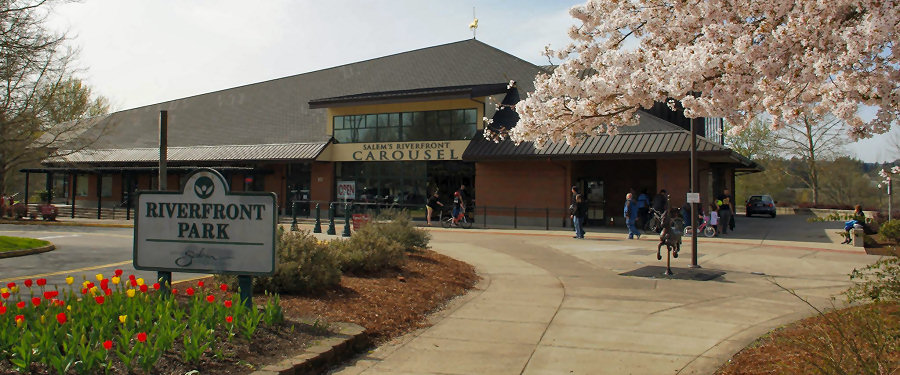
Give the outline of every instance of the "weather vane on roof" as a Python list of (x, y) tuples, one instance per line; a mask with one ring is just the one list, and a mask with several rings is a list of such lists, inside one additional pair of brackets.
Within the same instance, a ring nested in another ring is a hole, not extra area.
[(476, 16), (475, 15), (475, 7), (473, 7), (473, 20), (469, 25), (469, 27), (473, 33), (473, 39), (476, 39), (476, 30), (478, 26), (478, 20)]

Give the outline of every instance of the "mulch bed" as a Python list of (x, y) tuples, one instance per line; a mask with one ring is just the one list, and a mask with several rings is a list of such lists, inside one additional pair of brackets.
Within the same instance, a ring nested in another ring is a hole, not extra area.
[[(900, 347), (900, 305), (894, 302), (853, 307), (811, 317), (778, 329), (761, 338), (737, 354), (714, 374), (719, 375), (739, 375), (837, 373), (828, 364), (841, 361), (844, 372), (854, 374), (869, 373), (857, 361), (856, 353), (871, 365), (877, 360), (882, 366), (881, 370), (872, 373), (893, 374), (900, 372), (900, 351), (890, 349)], [(884, 340), (887, 350), (878, 351), (874, 350), (873, 340), (866, 339), (874, 336)], [(834, 328), (839, 325), (845, 338)], [(878, 317), (873, 319), (863, 319), (862, 316)], [(872, 321), (880, 321), (881, 325), (873, 325)]]
[[(176, 354), (166, 353), (153, 368), (152, 374), (184, 374), (194, 369), (204, 374), (245, 374), (296, 355), (313, 342), (330, 334), (322, 328), (329, 322), (351, 322), (363, 326), (376, 344), (427, 325), (427, 315), (442, 308), (450, 300), (463, 294), (480, 280), (472, 266), (429, 250), (410, 252), (406, 264), (399, 269), (387, 270), (375, 275), (343, 275), (339, 288), (314, 296), (301, 296), (281, 295), (281, 304), (286, 320), (285, 324), (274, 329), (260, 328), (251, 343), (237, 337), (225, 344), (219, 357), (207, 352), (198, 364), (183, 364)], [(6, 361), (0, 361), (0, 375), (17, 374)], [(46, 366), (32, 366), (32, 372), (36, 374), (53, 373)], [(112, 373), (126, 373), (124, 366), (115, 359)], [(254, 297), (254, 304), (264, 304), (265, 296)], [(216, 285), (212, 277), (204, 280), (207, 285)], [(176, 343), (175, 353), (180, 351)]]

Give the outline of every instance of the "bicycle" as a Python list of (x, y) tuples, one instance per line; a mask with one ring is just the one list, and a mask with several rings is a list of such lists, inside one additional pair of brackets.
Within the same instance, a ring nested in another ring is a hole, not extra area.
[(444, 211), (447, 212), (446, 218), (442, 213), (441, 219), (441, 223), (444, 228), (449, 228), (453, 226), (461, 227), (467, 229), (471, 228), (473, 224), (472, 220), (468, 218), (464, 209), (463, 208), (457, 216), (455, 220), (450, 211)]
[[(716, 228), (713, 226), (708, 224), (708, 220), (703, 220), (701, 224), (697, 229), (697, 233), (703, 233), (707, 237), (714, 237), (716, 234)], [(692, 226), (688, 225), (684, 227), (684, 236), (687, 237), (692, 236)]]

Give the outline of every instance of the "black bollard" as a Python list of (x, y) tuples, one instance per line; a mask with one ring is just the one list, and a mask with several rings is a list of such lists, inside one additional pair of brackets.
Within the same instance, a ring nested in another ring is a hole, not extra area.
[(297, 202), (292, 202), (292, 216), (293, 218), (291, 227), (291, 231), (297, 231), (299, 230), (298, 226), (297, 217)]
[(316, 203), (315, 210), (316, 210), (315, 221), (315, 225), (313, 231), (313, 233), (320, 233), (322, 232), (320, 218), (320, 210), (319, 203)]
[(335, 205), (333, 202), (329, 204), (329, 225), (326, 233), (329, 235), (335, 235), (336, 233), (334, 218), (334, 215)]
[(345, 204), (345, 213), (344, 217), (345, 221), (342, 237), (349, 237), (351, 236), (350, 229), (350, 206), (349, 204)]

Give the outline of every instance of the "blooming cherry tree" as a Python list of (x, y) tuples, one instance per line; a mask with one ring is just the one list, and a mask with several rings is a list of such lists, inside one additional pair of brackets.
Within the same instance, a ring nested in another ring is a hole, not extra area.
[[(570, 10), (570, 14), (581, 23), (568, 31), (573, 43), (557, 51), (546, 49), (547, 56), (564, 60), (552, 73), (535, 78), (535, 91), (515, 106), (521, 120), (508, 134), (514, 141), (534, 141), (539, 145), (552, 140), (575, 144), (580, 135), (608, 133), (615, 134), (618, 126), (637, 124), (639, 108), (650, 108), (655, 102), (680, 103), (687, 117), (724, 117), (740, 132), (759, 114), (768, 113), (773, 129), (796, 121), (804, 114), (822, 115), (829, 112), (849, 126), (851, 138), (858, 139), (887, 131), (900, 113), (900, 51), (894, 48), (900, 27), (900, 12), (895, 1), (873, 0), (779, 0), (757, 1), (736, 0), (674, 1), (644, 0), (591, 0)], [(863, 105), (878, 108), (873, 119), (866, 121), (857, 114)]]

